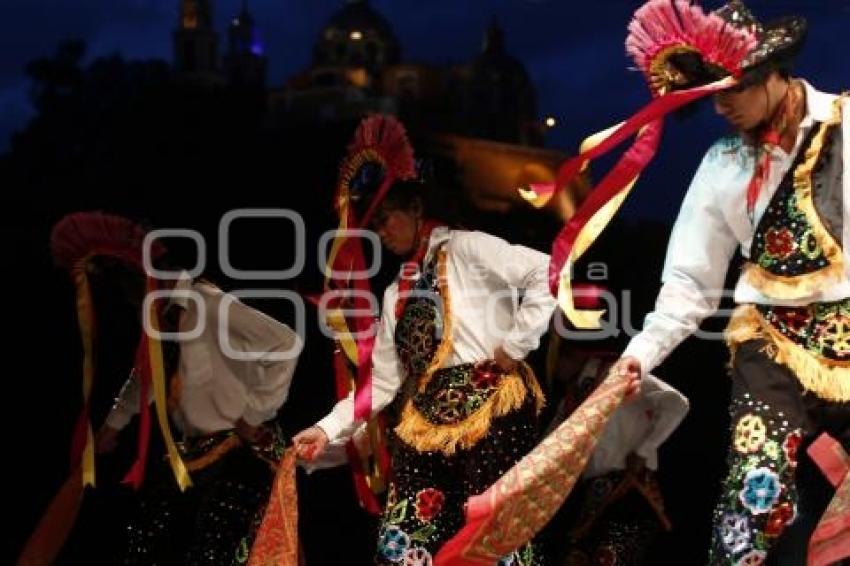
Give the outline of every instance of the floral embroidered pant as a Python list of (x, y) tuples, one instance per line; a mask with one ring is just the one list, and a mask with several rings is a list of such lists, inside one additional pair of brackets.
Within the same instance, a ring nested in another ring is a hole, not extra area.
[[(440, 452), (419, 452), (396, 438), (396, 445), (393, 451), (393, 476), (385, 512), (380, 525), (376, 564), (415, 566), (430, 566), (439, 548), (461, 528), (464, 522), (463, 506), (469, 497), (483, 492), (536, 444), (536, 412), (533, 401), (528, 400), (521, 408), (492, 421), (487, 435), (470, 449), (447, 456)], [(500, 566), (537, 566), (543, 564), (537, 545), (529, 544), (499, 562)]]
[(797, 379), (789, 369), (772, 361), (765, 352), (766, 342), (753, 339), (739, 346), (732, 367), (732, 398), (730, 407), (732, 436), (728, 462), (728, 474), (723, 484), (720, 499), (715, 510), (709, 563), (713, 565), (753, 565), (762, 564), (805, 565), (808, 540), (834, 490), (805, 453), (807, 446), (823, 432), (827, 432), (842, 443), (846, 448), (850, 448), (850, 403), (828, 402), (802, 390)]

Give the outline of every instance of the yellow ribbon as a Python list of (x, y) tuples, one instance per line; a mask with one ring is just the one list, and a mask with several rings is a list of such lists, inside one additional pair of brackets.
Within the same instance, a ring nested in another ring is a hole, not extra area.
[[(557, 299), (560, 307), (573, 325), (579, 329), (600, 329), (600, 320), (606, 310), (579, 310), (575, 308), (571, 284), (571, 276), (572, 266), (580, 258), (599, 236), (619, 209), (641, 175), (637, 175), (614, 197), (596, 212), (584, 226), (577, 236), (571, 252), (560, 272)], [(603, 141), (622, 125), (622, 121), (585, 139), (580, 146), (580, 154), (589, 151)], [(581, 172), (587, 168), (589, 161), (585, 161), (582, 166)], [(637, 135), (641, 136), (646, 129), (642, 128)]]
[[(387, 488), (387, 479), (382, 470), (379, 459), (379, 455), (375, 453), (373, 458), (368, 462), (366, 467), (368, 474), (366, 477), (367, 484), (374, 493), (381, 493)], [(378, 418), (372, 418), (367, 425), (367, 431), (369, 435), (370, 442), (370, 446), (380, 446), (384, 444), (383, 435), (383, 431), (379, 424)], [(368, 460), (368, 454), (366, 454), (367, 460)]]
[(550, 188), (546, 186), (546, 190), (539, 186), (536, 189), (534, 185), (529, 185), (526, 187), (521, 187), (517, 189), (518, 193), (521, 197), (535, 208), (542, 208), (549, 202), (556, 191), (554, 187)]
[[(161, 341), (156, 337), (148, 335), (148, 351), (151, 370), (151, 380), (153, 389), (156, 413), (161, 432), (164, 440), (170, 464), (180, 490), (183, 491), (192, 485), (188, 470), (180, 455), (172, 436), (167, 414), (167, 397)], [(149, 302), (149, 321), (151, 333), (159, 333), (158, 315), (154, 301)], [(146, 285), (148, 294), (155, 290), (155, 284), (153, 279), (148, 276)]]
[(333, 330), (340, 345), (347, 357), (352, 363), (357, 364), (358, 356), (358, 351), (356, 343), (352, 336), (352, 334), (348, 328), (342, 309), (334, 309), (328, 312), (327, 319), (328, 326)]
[[(76, 291), (76, 303), (83, 350), (83, 405), (87, 406), (91, 393), (95, 369), (94, 348), (94, 312), (90, 287), (85, 268), (88, 257), (83, 259), (74, 267), (74, 275)], [(95, 486), (95, 460), (94, 437), (90, 421), (86, 421), (87, 428), (85, 445), (82, 456), (82, 480), (83, 486)]]

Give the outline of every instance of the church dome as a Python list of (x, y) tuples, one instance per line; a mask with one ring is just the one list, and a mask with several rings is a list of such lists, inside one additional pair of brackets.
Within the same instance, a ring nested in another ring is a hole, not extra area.
[(397, 63), (400, 58), (400, 48), (399, 43), (388, 21), (371, 7), (367, 0), (347, 0), (345, 5), (332, 17), (324, 28), (314, 50), (314, 66), (355, 66), (373, 69)]
[(483, 79), (498, 77), (509, 82), (515, 86), (524, 86), (532, 84), (523, 64), (507, 52), (505, 44), (504, 33), (498, 22), (494, 19), (486, 32), (481, 52), (471, 63), (473, 74)]

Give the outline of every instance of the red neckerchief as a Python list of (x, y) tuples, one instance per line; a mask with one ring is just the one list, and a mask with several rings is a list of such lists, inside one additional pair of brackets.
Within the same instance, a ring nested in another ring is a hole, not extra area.
[(418, 245), (416, 252), (406, 261), (402, 264), (398, 289), (398, 296), (395, 308), (395, 315), (397, 320), (401, 317), (413, 286), (418, 279), (421, 269), (421, 264), (427, 253), (429, 247), (430, 237), (433, 229), (444, 225), (434, 220), (424, 220), (419, 229), (417, 237)]
[(771, 153), (774, 148), (788, 142), (789, 134), (794, 133), (799, 122), (798, 111), (803, 94), (802, 88), (795, 81), (790, 83), (786, 95), (778, 106), (773, 116), (761, 131), (756, 134), (756, 142), (759, 153), (753, 176), (749, 183), (747, 191), (747, 212), (750, 219), (754, 219), (754, 209), (762, 188), (769, 178), (771, 169)]

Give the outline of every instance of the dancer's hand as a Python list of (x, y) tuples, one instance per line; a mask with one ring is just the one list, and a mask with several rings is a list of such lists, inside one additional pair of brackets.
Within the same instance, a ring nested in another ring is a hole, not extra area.
[(516, 368), (518, 362), (508, 355), (501, 346), (497, 346), (494, 352), (494, 360), (499, 367), (506, 373), (512, 373)]
[(312, 426), (300, 432), (293, 437), (297, 457), (308, 462), (312, 461), (321, 456), (327, 447), (329, 440), (324, 430), (317, 426)]
[(640, 383), (642, 372), (640, 362), (637, 358), (630, 356), (626, 356), (619, 359), (615, 364), (611, 370), (628, 379), (629, 385), (626, 394), (627, 398), (632, 398), (639, 394), (640, 390)]

